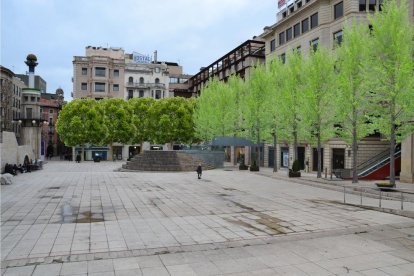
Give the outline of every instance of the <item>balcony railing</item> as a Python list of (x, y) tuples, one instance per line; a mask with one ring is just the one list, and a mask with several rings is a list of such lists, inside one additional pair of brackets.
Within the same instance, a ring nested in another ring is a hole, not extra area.
[(127, 82), (126, 85), (126, 87), (131, 88), (144, 88), (142, 89), (149, 88), (154, 88), (165, 89), (165, 84), (163, 83), (147, 83), (131, 82)]

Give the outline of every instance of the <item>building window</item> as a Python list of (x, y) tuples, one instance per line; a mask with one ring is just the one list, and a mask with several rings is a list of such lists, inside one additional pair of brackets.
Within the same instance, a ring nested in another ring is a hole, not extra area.
[(31, 102), (36, 102), (36, 98), (32, 96), (31, 98)]
[(86, 91), (87, 89), (87, 83), (81, 83), (81, 90)]
[(294, 25), (293, 30), (294, 28), (294, 36), (295, 38), (299, 36), (300, 34), (300, 23), (296, 23), (298, 24)]
[(379, 2), (379, 11), (382, 11), (383, 2), (385, 1), (382, 0), (377, 1)]
[(132, 99), (133, 97), (133, 90), (128, 90), (128, 99)]
[(95, 84), (95, 91), (98, 92), (105, 92), (105, 83), (101, 83), (97, 82)]
[(155, 97), (155, 99), (161, 99), (161, 90), (156, 90)]
[(308, 31), (309, 29), (309, 19), (307, 18), (303, 20), (302, 23), (302, 33), (304, 33)]
[(311, 29), (312, 29), (318, 26), (318, 13), (313, 14), (310, 18), (311, 22)]
[(279, 32), (279, 45), (281, 45), (285, 43), (285, 32), (281, 32), (280, 34)]
[(287, 12), (285, 10), (282, 14), (282, 16), (284, 19), (287, 15)]
[(313, 51), (315, 52), (317, 50), (319, 42), (319, 38), (317, 38), (313, 40), (310, 42), (310, 45)]
[(366, 10), (366, 0), (359, 0), (359, 11), (361, 11), (365, 12)]
[(270, 42), (270, 52), (271, 52), (275, 51), (276, 45), (275, 46), (275, 42), (276, 44), (275, 39), (272, 39)]
[(170, 77), (170, 83), (176, 84), (177, 82), (178, 84), (178, 78), (172, 77)]
[(286, 56), (285, 53), (283, 53), (280, 55), (280, 59), (282, 62), (284, 64), (286, 60)]
[(369, 0), (369, 5), (368, 7), (369, 11), (375, 11), (376, 7), (376, 2), (378, 1), (374, 0)]
[(129, 77), (128, 79), (128, 83), (132, 84), (134, 80), (133, 81), (133, 77)]
[(299, 45), (298, 47), (297, 45), (296, 52), (300, 54), (301, 52), (301, 46)]
[(342, 44), (343, 36), (343, 31), (341, 30), (337, 32), (336, 32), (333, 34), (334, 42), (335, 45), (333, 46), (337, 45), (341, 45)]
[(292, 28), (290, 28), (286, 30), (286, 41), (290, 41), (292, 38)]
[(160, 82), (159, 78), (156, 78), (155, 81), (156, 84), (159, 84)]
[(114, 92), (118, 92), (119, 90), (119, 84), (113, 84), (113, 90)]
[(87, 75), (87, 68), (82, 68), (82, 75)]
[(119, 77), (119, 69), (118, 71), (117, 69), (113, 71), (113, 77)]
[(49, 114), (53, 114), (54, 113), (53, 109), (49, 109)]
[(158, 67), (155, 68), (155, 73), (159, 73), (160, 72), (160, 68)]
[(98, 76), (105, 77), (106, 73), (106, 69), (102, 67), (96, 67), (95, 70), (95, 76)]
[(302, 1), (297, 1), (296, 4), (298, 9), (302, 7)]
[(334, 6), (334, 19), (335, 19), (339, 18), (343, 16), (343, 2), (341, 2), (335, 5)]
[(141, 90), (139, 92), (139, 97), (142, 98), (144, 97), (144, 92), (145, 91)]
[(140, 84), (144, 84), (144, 78), (142, 77), (140, 77), (139, 82)]
[(289, 13), (293, 13), (294, 11), (294, 5), (290, 5), (289, 8)]
[(29, 119), (33, 118), (32, 117), (32, 108), (26, 108), (26, 117)]

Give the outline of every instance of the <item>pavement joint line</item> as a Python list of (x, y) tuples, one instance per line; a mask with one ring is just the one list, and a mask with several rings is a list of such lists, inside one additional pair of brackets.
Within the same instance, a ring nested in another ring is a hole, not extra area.
[(365, 226), (342, 228), (330, 230), (317, 230), (310, 232), (280, 234), (269, 237), (237, 240), (235, 241), (216, 242), (205, 244), (196, 244), (179, 246), (175, 246), (175, 251), (170, 251), (165, 247), (141, 249), (135, 249), (116, 251), (89, 253), (76, 254), (52, 256), (4, 260), (1, 261), (1, 269), (13, 267), (20, 267), (30, 265), (34, 265), (60, 263), (70, 263), (82, 261), (103, 260), (121, 258), (148, 256), (154, 256), (177, 253), (196, 252), (234, 248), (238, 248), (261, 245), (274, 244), (280, 242), (305, 240), (342, 235), (346, 235), (359, 234), (395, 228), (414, 227), (414, 223), (407, 222), (407, 223), (386, 224), (374, 226)]
[[(274, 174), (271, 175), (267, 173), (258, 171), (260, 172), (254, 172), (255, 174), (270, 178), (281, 180), (288, 180), (295, 183), (300, 184), (331, 190), (341, 192), (343, 192), (343, 187), (348, 185), (346, 184), (339, 184), (333, 183), (334, 181), (327, 180), (322, 178), (320, 179), (313, 179), (305, 178), (301, 179), (297, 178), (289, 178)], [(377, 198), (379, 197), (379, 192), (372, 188), (366, 189), (367, 187), (360, 186), (362, 187), (353, 187), (346, 190), (346, 194), (350, 194), (359, 195), (361, 191), (364, 192), (364, 197)], [(400, 192), (386, 192), (382, 191), (382, 199), (391, 199), (400, 200)], [(404, 202), (414, 202), (414, 196), (411, 194), (404, 194)]]

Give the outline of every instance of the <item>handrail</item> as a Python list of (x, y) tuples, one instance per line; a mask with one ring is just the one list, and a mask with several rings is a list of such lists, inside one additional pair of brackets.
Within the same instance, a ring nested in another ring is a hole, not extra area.
[[(379, 162), (375, 164), (361, 172), (358, 173), (358, 177), (362, 177), (365, 176), (376, 169), (382, 167), (388, 163), (390, 162), (390, 156), (385, 157), (387, 158), (377, 161)], [(399, 157), (401, 154), (401, 150), (397, 150), (394, 155), (395, 157)]]
[[(377, 163), (384, 158), (390, 155), (390, 150), (389, 148), (362, 163), (358, 165), (357, 166), (357, 170), (363, 171), (366, 167), (371, 167), (372, 165)], [(401, 145), (399, 143), (396, 147), (396, 152), (401, 149)]]

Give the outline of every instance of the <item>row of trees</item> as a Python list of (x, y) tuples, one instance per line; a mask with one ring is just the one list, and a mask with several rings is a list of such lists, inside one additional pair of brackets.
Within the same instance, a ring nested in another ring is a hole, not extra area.
[(82, 148), (82, 159), (84, 150), (85, 144), (102, 145), (110, 145), (109, 159), (111, 159), (113, 154), (113, 143), (130, 144), (141, 144), (145, 141), (162, 144), (167, 143), (189, 143), (193, 142), (194, 136), (193, 113), (195, 105), (195, 99), (173, 98), (167, 98), (155, 101), (153, 98), (136, 98), (127, 100), (113, 98), (98, 101), (91, 99), (76, 99), (66, 104), (60, 113), (57, 123), (57, 131), (65, 145), (70, 146), (80, 145)]
[[(357, 143), (364, 137), (371, 133), (379, 132), (390, 140), (391, 182), (395, 186), (394, 154), (396, 142), (402, 139), (414, 129), (414, 124), (410, 123), (414, 116), (414, 65), (413, 28), (409, 21), (407, 4), (405, 0), (399, 1), (391, 0), (384, 3), (382, 11), (368, 17), (370, 28), (367, 23), (347, 22), (343, 31), (344, 41), (332, 51), (321, 46), (315, 51), (306, 56), (294, 51), (287, 55), (285, 65), (280, 59), (274, 60), (265, 66), (257, 65), (252, 71), (248, 80), (244, 81), (234, 76), (230, 77), (227, 83), (212, 80), (201, 93), (194, 116), (197, 136), (201, 139), (208, 140), (215, 136), (241, 136), (256, 140), (258, 145), (262, 139), (277, 138), (289, 141), (294, 147), (293, 160), (297, 158), (297, 144), (299, 139), (304, 140), (317, 145), (318, 159), (318, 177), (321, 177), (321, 143), (337, 135), (352, 145), (353, 159), (353, 182), (357, 182)], [(261, 156), (257, 156), (257, 164)]]

